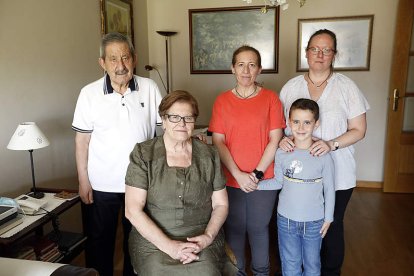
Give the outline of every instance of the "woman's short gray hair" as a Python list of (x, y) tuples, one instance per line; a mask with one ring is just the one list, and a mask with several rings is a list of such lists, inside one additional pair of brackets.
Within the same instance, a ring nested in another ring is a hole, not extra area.
[(100, 57), (105, 60), (106, 55), (105, 51), (106, 47), (108, 44), (116, 42), (121, 43), (127, 43), (131, 55), (135, 60), (135, 50), (133, 45), (129, 37), (119, 33), (115, 32), (113, 33), (109, 33), (104, 36), (101, 41), (100, 50)]

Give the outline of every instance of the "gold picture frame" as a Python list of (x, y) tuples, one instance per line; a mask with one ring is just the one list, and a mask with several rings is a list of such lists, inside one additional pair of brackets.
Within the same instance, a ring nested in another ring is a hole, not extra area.
[(134, 41), (133, 21), (133, 17), (132, 0), (100, 0), (101, 14), (101, 25), (102, 35), (112, 32), (118, 32), (125, 35), (129, 36), (132, 42)]

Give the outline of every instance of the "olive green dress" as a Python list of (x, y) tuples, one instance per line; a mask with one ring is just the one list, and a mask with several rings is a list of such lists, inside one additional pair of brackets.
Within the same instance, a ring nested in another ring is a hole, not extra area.
[[(130, 162), (126, 177), (127, 185), (147, 190), (147, 197), (145, 211), (148, 215), (169, 238), (176, 240), (186, 241), (186, 238), (203, 234), (211, 216), (212, 210), (212, 203), (211, 198), (213, 191), (225, 189), (225, 178), (221, 168), (220, 159), (217, 151), (214, 146), (207, 145), (196, 139), (192, 139), (192, 159), (191, 164), (188, 168), (169, 167), (167, 163), (165, 145), (162, 137), (158, 137), (136, 145), (130, 156)], [(224, 235), (222, 229), (211, 245), (200, 252), (198, 261), (183, 265), (180, 261), (174, 260), (140, 235), (133, 226), (129, 240), (131, 258), (133, 266), (139, 276), (152, 275), (188, 275), (195, 276), (220, 275), (227, 258), (224, 248)]]

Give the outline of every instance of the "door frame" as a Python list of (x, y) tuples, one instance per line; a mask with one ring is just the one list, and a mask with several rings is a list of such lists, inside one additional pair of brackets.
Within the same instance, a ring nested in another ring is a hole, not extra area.
[[(408, 57), (410, 56), (411, 40), (413, 23), (414, 11), (414, 0), (400, 0), (398, 6), (393, 53), (388, 102), (388, 112), (387, 131), (385, 149), (384, 183), (383, 192), (414, 192), (414, 185), (409, 184), (413, 179), (407, 175), (400, 174), (399, 171), (402, 153), (401, 145), (414, 145), (414, 133), (403, 133), (402, 129), (404, 117), (404, 103), (406, 94), (409, 62)], [(396, 88), (399, 93), (398, 106), (396, 111), (393, 110), (394, 98), (394, 92)]]

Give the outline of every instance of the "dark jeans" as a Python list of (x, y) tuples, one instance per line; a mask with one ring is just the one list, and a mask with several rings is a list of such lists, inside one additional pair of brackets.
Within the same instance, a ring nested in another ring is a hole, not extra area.
[(252, 260), (251, 266), (254, 275), (269, 275), (270, 268), (269, 261), (269, 224), (276, 198), (277, 191), (255, 191), (250, 193), (246, 193), (237, 188), (227, 187), (229, 202), (229, 213), (224, 226), (226, 236), (226, 240), (233, 252), (236, 258), (238, 271), (238, 275), (247, 275), (245, 271), (245, 258), (246, 232), (250, 244)]
[(120, 210), (122, 210), (122, 221), (124, 237), (123, 238), (124, 264), (123, 276), (135, 275), (131, 264), (128, 246), (128, 239), (132, 226), (127, 218), (125, 218), (125, 202), (124, 193), (110, 193), (97, 191), (93, 190), (93, 204), (87, 205), (83, 204), (84, 212), (84, 220), (85, 232), (88, 237), (85, 250), (86, 266), (94, 268), (98, 271), (100, 276), (113, 276), (113, 263), (115, 246), (116, 234), (118, 223), (118, 218)]
[(346, 190), (340, 190), (336, 191), (335, 201), (334, 220), (331, 224), (329, 228), (325, 237), (323, 238), (321, 252), (321, 276), (327, 276), (340, 275), (341, 269), (344, 259), (345, 251), (344, 230), (344, 226), (343, 221), (346, 208), (353, 192), (353, 188)]

